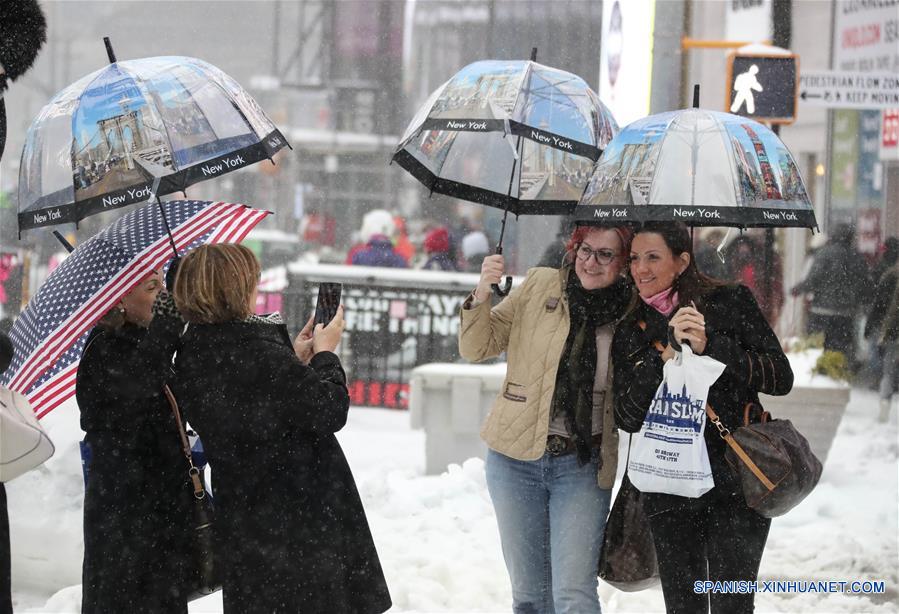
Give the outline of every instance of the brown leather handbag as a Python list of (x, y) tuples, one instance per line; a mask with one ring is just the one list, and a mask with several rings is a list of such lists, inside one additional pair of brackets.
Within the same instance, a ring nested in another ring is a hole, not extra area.
[(606, 523), (601, 554), (598, 567), (598, 576), (607, 583), (624, 592), (634, 592), (647, 589), (657, 585), (660, 581), (656, 553), (648, 517), (645, 512), (642, 503), (642, 493), (631, 484), (626, 471)]
[(749, 424), (750, 410), (757, 405), (749, 402), (744, 409), (743, 425), (732, 432), (723, 424), (710, 405), (706, 406), (707, 415), (729, 447), (725, 453), (725, 459), (741, 480), (743, 493), (748, 506), (763, 516), (771, 518), (783, 515), (801, 502), (816, 487), (822, 472), (822, 464), (811, 450), (808, 441), (793, 425), (790, 420), (773, 420), (767, 411), (762, 411), (760, 422)]

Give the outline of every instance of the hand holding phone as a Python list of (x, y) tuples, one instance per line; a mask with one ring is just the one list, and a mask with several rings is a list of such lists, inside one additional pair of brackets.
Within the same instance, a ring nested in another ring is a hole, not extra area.
[(340, 283), (327, 282), (321, 282), (319, 286), (314, 318), (314, 327), (320, 324), (327, 325), (334, 318), (340, 305), (342, 286)]
[(334, 352), (341, 339), (345, 325), (343, 315), (343, 307), (339, 305), (333, 318), (327, 325), (317, 324), (314, 329), (312, 341), (314, 353), (322, 351), (327, 351)]

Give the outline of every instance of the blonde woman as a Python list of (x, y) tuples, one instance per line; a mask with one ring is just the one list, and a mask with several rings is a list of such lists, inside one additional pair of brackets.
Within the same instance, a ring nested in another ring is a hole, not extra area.
[(292, 343), (279, 316), (253, 316), (260, 265), (251, 251), (239, 244), (202, 245), (183, 259), (174, 284), (175, 302), (188, 323), (176, 361), (175, 393), (189, 422), (200, 432), (212, 470), (216, 510), (217, 555), (223, 566), (223, 598), (225, 614), (317, 612), (342, 613), (378, 613), (392, 605), (353, 476), (334, 434), (346, 424), (349, 402), (344, 371), (334, 351), (344, 328), (342, 307), (330, 324), (313, 327), (311, 319)]

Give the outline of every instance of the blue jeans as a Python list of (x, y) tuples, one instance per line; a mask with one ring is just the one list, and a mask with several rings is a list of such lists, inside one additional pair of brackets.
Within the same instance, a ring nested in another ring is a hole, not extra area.
[(597, 590), (597, 568), (611, 496), (611, 489), (601, 489), (597, 483), (599, 455), (596, 450), (590, 463), (580, 467), (575, 453), (554, 457), (547, 454), (535, 461), (519, 461), (489, 449), (486, 464), (486, 481), (495, 510), (505, 562), (511, 581), (515, 614), (597, 614), (601, 612)]

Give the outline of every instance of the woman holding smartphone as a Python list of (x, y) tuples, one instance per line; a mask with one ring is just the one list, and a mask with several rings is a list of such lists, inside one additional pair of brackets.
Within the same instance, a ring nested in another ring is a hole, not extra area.
[(188, 324), (176, 362), (175, 393), (189, 422), (201, 433), (212, 472), (216, 509), (216, 553), (223, 566), (223, 601), (225, 614), (317, 612), (342, 613), (380, 613), (390, 608), (391, 601), (353, 476), (334, 434), (345, 425), (350, 404), (344, 371), (334, 351), (344, 329), (342, 306), (328, 325), (308, 323), (293, 344), (279, 316), (253, 316), (260, 266), (250, 249), (234, 244), (202, 245), (183, 259), (175, 281), (174, 300)]

